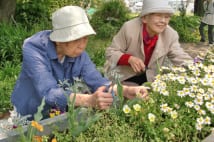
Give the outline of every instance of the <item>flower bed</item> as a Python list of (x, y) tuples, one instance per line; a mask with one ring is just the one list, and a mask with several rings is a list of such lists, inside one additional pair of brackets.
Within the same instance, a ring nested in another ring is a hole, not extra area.
[[(67, 115), (66, 113), (63, 114), (59, 115), (52, 118), (50, 118), (39, 121), (39, 123), (42, 127), (44, 131), (37, 131), (37, 132), (33, 134), (37, 136), (41, 136), (45, 135), (47, 136), (49, 135), (55, 130), (59, 131), (63, 131), (67, 129), (68, 128), (68, 124)], [(19, 140), (21, 133), (25, 133), (26, 134), (28, 130), (29, 130), (27, 125), (23, 125), (22, 130), (16, 128), (15, 130), (12, 125), (9, 124), (7, 119), (3, 119), (5, 120), (0, 120), (0, 126), (1, 124), (0, 131), (0, 142), (14, 142)]]
[[(105, 117), (91, 115), (79, 116), (79, 111), (74, 110), (73, 102), (70, 106), (69, 112), (55, 117), (33, 123), (31, 126), (36, 127), (39, 131), (44, 129), (44, 131), (35, 133), (33, 134), (40, 136), (53, 134), (53, 130), (66, 131), (68, 133), (58, 133), (53, 136), (59, 141), (67, 142), (62, 138), (68, 136), (68, 142), (74, 139), (78, 141), (78, 136), (81, 135), (79, 139), (86, 141), (101, 140), (101, 137), (110, 135), (117, 136), (117, 140), (126, 135), (120, 133), (126, 131), (121, 129), (131, 127), (129, 131), (125, 134), (128, 136), (139, 136), (134, 140), (151, 141), (158, 141), (162, 142), (169, 141), (177, 142), (184, 141), (191, 141), (198, 142), (196, 141), (211, 142), (214, 138), (214, 61), (214, 50), (210, 50), (204, 58), (196, 58), (195, 62), (191, 64), (187, 64), (180, 67), (162, 67), (159, 74), (154, 82), (145, 84), (146, 86), (150, 87), (149, 96), (150, 96), (148, 100), (136, 99), (127, 101), (124, 105), (120, 106), (115, 109), (115, 107), (102, 113)], [(13, 141), (17, 139), (21, 133), (13, 129), (4, 134), (0, 133), (0, 141)], [(99, 118), (109, 119), (109, 122)], [(26, 134), (27, 127), (23, 127)], [(114, 138), (110, 137), (109, 139), (104, 139), (107, 141)], [(37, 120), (42, 117), (38, 115)], [(130, 131), (135, 131), (134, 133), (130, 133)], [(101, 112), (99, 110), (96, 115)], [(43, 109), (40, 106), (40, 111)], [(90, 130), (85, 130), (90, 127)], [(109, 129), (111, 131), (104, 131)], [(118, 123), (114, 125), (113, 123)]]
[(150, 99), (146, 101), (137, 100), (128, 102), (124, 107), (123, 110), (127, 117), (130, 123), (131, 123), (140, 130), (142, 130), (143, 135), (144, 139), (148, 141), (152, 139), (156, 141), (200, 141), (202, 140), (213, 132), (214, 132), (214, 52), (210, 50), (207, 54), (204, 59), (196, 58), (195, 62), (191, 64), (187, 64), (180, 67), (165, 67), (161, 68), (160, 73), (156, 78), (154, 82), (149, 85), (151, 89), (150, 94)]

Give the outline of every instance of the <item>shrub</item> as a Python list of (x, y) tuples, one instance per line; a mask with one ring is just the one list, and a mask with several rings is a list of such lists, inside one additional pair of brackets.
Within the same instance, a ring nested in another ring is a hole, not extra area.
[(11, 62), (8, 62), (4, 63), (4, 69), (3, 67), (0, 71), (0, 93), (1, 91), (0, 95), (1, 99), (0, 100), (0, 112), (8, 112), (12, 107), (10, 100), (10, 95), (12, 92), (15, 82), (16, 78), (17, 80), (17, 75), (20, 70), (20, 67), (18, 66), (12, 65), (12, 63)]
[(28, 36), (26, 29), (19, 25), (15, 25), (11, 24), (0, 23), (0, 35), (5, 35), (0, 37), (0, 61), (1, 59), (0, 67), (4, 67), (4, 64), (9, 61), (14, 63), (15, 64), (19, 64), (21, 61), (21, 49), (23, 41), (24, 38)]
[(29, 1), (23, 0), (18, 0), (16, 5), (16, 9), (15, 18), (17, 22), (21, 23), (30, 28), (31, 26), (31, 24), (41, 22), (39, 21), (44, 21), (42, 22), (49, 20), (50, 16), (49, 17), (50, 13), (49, 12), (50, 2), (46, 0), (33, 0)]
[(32, 35), (41, 30), (42, 30), (46, 29), (50, 27), (50, 23), (41, 23), (37, 24), (37, 23), (30, 25), (32, 26), (29, 30), (24, 26), (20, 24), (14, 24), (10, 23), (8, 24), (4, 23), (0, 23), (0, 34), (4, 36), (1, 36), (0, 39), (0, 58), (1, 62), (0, 64), (0, 68), (3, 67), (6, 62), (11, 62), (16, 65), (21, 63), (22, 57), (22, 45), (24, 40), (28, 37)]
[(95, 7), (101, 4), (101, 0), (86, 0), (82, 1), (76, 0), (36, 0), (17, 0), (16, 5), (15, 19), (17, 23), (21, 23), (26, 27), (29, 29), (31, 29), (35, 22), (36, 23), (45, 23), (50, 22), (52, 12), (64, 6), (71, 5), (75, 5), (85, 8), (91, 4), (94, 8)]
[(94, 37), (90, 37), (86, 50), (89, 55), (91, 59), (96, 65), (96, 66), (101, 67), (104, 65), (105, 59), (105, 50), (109, 43), (111, 42), (110, 39), (106, 38), (108, 39), (105, 39), (105, 40)]
[(169, 24), (171, 26), (178, 32), (180, 40), (180, 42), (194, 42), (199, 41), (199, 34), (198, 29), (200, 22), (199, 17), (195, 16), (176, 16), (176, 15), (172, 17)]
[(105, 24), (100, 25), (96, 32), (97, 32), (97, 37), (102, 38), (100, 39), (105, 39), (111, 37), (113, 37), (116, 32), (117, 32), (118, 28), (113, 26), (109, 23), (105, 23)]
[(93, 15), (91, 21), (91, 23), (93, 27), (97, 33), (97, 36), (101, 38), (111, 38), (115, 33), (122, 25), (124, 22), (128, 20), (128, 15), (129, 11), (122, 0), (108, 0), (110, 1), (105, 1), (101, 6)]

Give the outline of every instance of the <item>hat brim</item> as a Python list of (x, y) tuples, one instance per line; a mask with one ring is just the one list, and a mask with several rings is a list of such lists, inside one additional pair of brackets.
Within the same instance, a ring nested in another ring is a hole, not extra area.
[(142, 16), (143, 16), (153, 13), (168, 13), (173, 15), (174, 14), (174, 10), (170, 7), (161, 7), (163, 8), (159, 8), (148, 10), (149, 9), (142, 10), (141, 15)]
[(71, 41), (76, 40), (89, 35), (93, 35), (97, 33), (93, 30), (93, 29), (89, 23), (83, 23), (75, 26), (67, 27), (62, 29), (54, 30), (53, 31), (50, 35), (50, 40), (57, 42), (67, 42)]

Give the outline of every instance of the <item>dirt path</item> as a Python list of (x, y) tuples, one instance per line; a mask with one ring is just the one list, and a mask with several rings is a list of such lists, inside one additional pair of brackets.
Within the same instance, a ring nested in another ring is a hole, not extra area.
[(183, 48), (186, 52), (190, 54), (190, 56), (194, 57), (193, 58), (197, 56), (198, 55), (202, 54), (206, 54), (206, 53), (209, 48), (210, 47), (206, 44), (196, 43), (181, 43), (181, 47), (183, 47)]

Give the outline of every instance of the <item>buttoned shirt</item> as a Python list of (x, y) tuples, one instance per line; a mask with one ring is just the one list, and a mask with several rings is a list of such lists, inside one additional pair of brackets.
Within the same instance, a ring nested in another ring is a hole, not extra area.
[(22, 55), (23, 53), (23, 59), (22, 68), (20, 74), (18, 78), (11, 97), (11, 101), (16, 108), (18, 113), (22, 115), (33, 114), (37, 112), (37, 107), (41, 104), (41, 100), (45, 97), (45, 107), (43, 112), (47, 112), (50, 108), (54, 107), (58, 107), (62, 112), (66, 108), (68, 101), (67, 99), (72, 92), (71, 90), (67, 90), (59, 85), (60, 80), (62, 82), (66, 80), (69, 83), (74, 84), (74, 78), (82, 78), (82, 79), (90, 89), (91, 92), (95, 92), (98, 87), (109, 84), (109, 80), (103, 77), (96, 69), (96, 67), (90, 59), (88, 55), (85, 51), (79, 56), (74, 58), (65, 56), (63, 63), (59, 63), (57, 55), (55, 45), (49, 38), (51, 31), (46, 31), (42, 31), (25, 40), (23, 46)]

